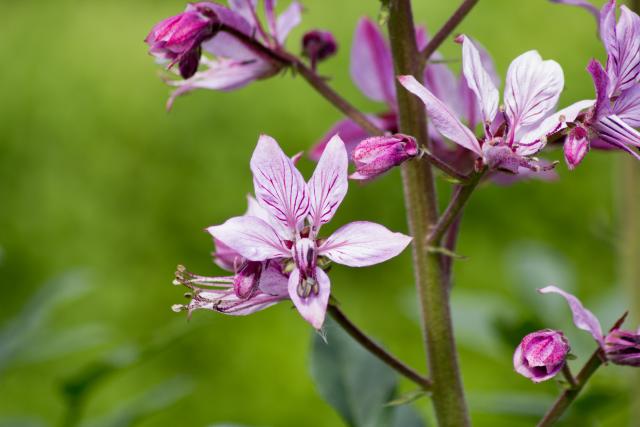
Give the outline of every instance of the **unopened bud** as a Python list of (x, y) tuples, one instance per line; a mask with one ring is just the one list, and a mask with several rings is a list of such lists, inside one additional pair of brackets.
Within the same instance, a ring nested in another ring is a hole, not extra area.
[(516, 372), (530, 379), (535, 383), (545, 381), (553, 377), (562, 369), (565, 364), (570, 348), (568, 343), (562, 332), (553, 330), (546, 329), (529, 334), (524, 337), (514, 354), (513, 361)]
[(396, 134), (389, 136), (371, 137), (360, 142), (354, 150), (352, 156), (354, 162), (356, 166), (356, 172), (350, 176), (351, 179), (360, 180), (370, 180), (386, 172), (392, 168), (398, 166), (407, 160), (417, 156), (419, 152), (417, 143), (414, 137), (402, 134)]
[(330, 32), (321, 30), (313, 30), (304, 34), (302, 41), (302, 48), (303, 54), (311, 60), (313, 69), (317, 63), (326, 59), (334, 55), (337, 51), (338, 46), (334, 37)]
[(589, 150), (589, 142), (587, 130), (581, 126), (577, 126), (570, 131), (564, 144), (563, 150), (566, 163), (569, 169), (572, 170), (581, 162)]

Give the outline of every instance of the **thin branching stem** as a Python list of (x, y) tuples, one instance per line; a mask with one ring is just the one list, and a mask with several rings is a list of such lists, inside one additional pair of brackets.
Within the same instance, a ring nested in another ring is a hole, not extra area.
[(420, 53), (421, 58), (424, 62), (428, 61), (431, 56), (450, 35), (471, 10), (478, 2), (480, 0), (464, 0), (462, 3), (434, 36)]
[(430, 380), (402, 362), (396, 357), (387, 351), (367, 335), (350, 320), (338, 306), (334, 304), (330, 304), (328, 308), (328, 312), (335, 321), (356, 341), (372, 354), (402, 375), (415, 383), (425, 390), (429, 390), (431, 386)]
[(226, 25), (221, 25), (218, 31), (223, 31), (232, 35), (250, 48), (257, 54), (269, 61), (275, 62), (283, 66), (289, 67), (299, 74), (320, 94), (340, 111), (352, 120), (368, 133), (372, 135), (383, 135), (384, 131), (376, 126), (367, 116), (352, 105), (329, 86), (325, 79), (319, 75), (310, 67), (297, 57), (287, 52), (279, 50), (274, 50), (260, 43), (252, 37)]
[(553, 405), (537, 425), (537, 427), (548, 427), (554, 425), (560, 418), (571, 404), (576, 398), (587, 382), (596, 371), (603, 363), (604, 355), (599, 347), (592, 355), (575, 378), (575, 386), (565, 389), (557, 399)]

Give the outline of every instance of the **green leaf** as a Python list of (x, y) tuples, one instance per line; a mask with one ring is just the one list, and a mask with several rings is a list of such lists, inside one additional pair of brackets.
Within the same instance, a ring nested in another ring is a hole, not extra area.
[[(339, 414), (348, 425), (354, 427), (376, 427), (389, 426), (406, 427), (423, 426), (422, 422), (416, 414), (411, 414), (411, 409), (392, 408), (385, 405), (393, 398), (397, 384), (395, 372), (381, 361), (364, 349), (329, 318), (325, 323), (325, 331), (326, 343), (319, 334), (314, 335), (312, 346), (311, 363), (311, 373), (320, 394)], [(400, 422), (411, 421), (407, 424), (397, 424), (396, 419)]]

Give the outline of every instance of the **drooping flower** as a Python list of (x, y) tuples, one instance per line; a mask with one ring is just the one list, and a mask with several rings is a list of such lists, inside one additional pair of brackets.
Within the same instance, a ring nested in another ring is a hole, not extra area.
[(302, 50), (304, 55), (310, 59), (311, 63), (311, 67), (315, 70), (317, 63), (326, 59), (336, 54), (338, 47), (337, 43), (332, 33), (328, 31), (318, 30), (314, 30), (304, 33), (302, 40)]
[(349, 176), (351, 179), (360, 180), (370, 180), (386, 172), (392, 168), (401, 164), (411, 158), (416, 157), (419, 153), (417, 142), (413, 137), (401, 134), (368, 138), (360, 142), (354, 150), (352, 155), (356, 168), (356, 172)]
[(570, 349), (568, 342), (562, 332), (548, 329), (543, 330), (531, 333), (525, 336), (515, 351), (513, 361), (515, 371), (537, 383), (553, 378), (562, 368), (566, 362)]
[[(599, 12), (594, 12), (599, 24), (599, 33), (607, 53), (606, 69), (595, 59), (590, 62), (587, 68), (593, 79), (596, 95), (596, 102), (577, 124), (587, 130), (588, 147), (607, 150), (616, 149), (623, 150), (639, 159), (640, 134), (635, 128), (640, 127), (640, 54), (640, 17), (624, 5), (620, 7), (620, 16), (616, 23), (616, 0), (608, 0)], [(560, 1), (564, 3), (587, 7), (574, 1)], [(566, 143), (576, 143), (567, 139)], [(569, 152), (574, 149), (569, 147)]]
[[(156, 35), (158, 29), (169, 27), (175, 18), (183, 17), (175, 22), (176, 33), (181, 37), (184, 32), (191, 34), (189, 48), (182, 56), (188, 73), (182, 73), (186, 80), (167, 80), (168, 84), (177, 88), (172, 94), (167, 105), (170, 109), (176, 97), (196, 89), (229, 90), (240, 88), (253, 81), (269, 77), (278, 73), (284, 65), (265, 54), (264, 50), (281, 51), (290, 31), (300, 23), (302, 7), (295, 1), (277, 17), (274, 0), (264, 0), (265, 25), (258, 19), (257, 0), (229, 0), (229, 7), (209, 2), (190, 3), (183, 14), (168, 19), (157, 25), (150, 34), (147, 41), (151, 46), (150, 52), (154, 54), (159, 51), (155, 43), (150, 43), (156, 39), (163, 40)], [(190, 30), (191, 27), (198, 29), (200, 25), (195, 16), (208, 17), (211, 30)], [(203, 65), (205, 69), (197, 72), (198, 65)], [(191, 25), (178, 26), (180, 21)], [(183, 16), (190, 16), (189, 21), (185, 20)]]
[(554, 293), (561, 295), (568, 303), (573, 315), (573, 321), (576, 327), (590, 333), (603, 351), (606, 359), (615, 364), (634, 366), (640, 366), (640, 328), (635, 332), (621, 329), (620, 327), (626, 315), (622, 318), (606, 336), (603, 332), (600, 322), (594, 314), (583, 306), (581, 302), (573, 295), (554, 286), (549, 286), (538, 290), (541, 294)]
[(340, 228), (327, 238), (318, 238), (322, 225), (330, 221), (346, 194), (348, 185), (347, 175), (348, 159), (344, 143), (337, 135), (329, 142), (310, 180), (306, 183), (290, 158), (285, 155), (273, 138), (263, 135), (259, 140), (250, 163), (254, 178), (255, 195), (259, 203), (269, 215), (266, 219), (253, 216), (232, 217), (223, 224), (207, 228), (211, 235), (249, 261), (270, 263), (274, 261), (286, 266), (285, 271), (291, 270), (288, 280), (288, 295), (300, 313), (314, 328), (319, 329), (323, 324), (330, 293), (330, 279), (320, 266), (327, 259), (340, 264), (355, 267), (369, 266), (385, 261), (399, 254), (409, 244), (411, 237), (398, 233), (394, 233), (379, 224), (363, 221), (350, 223)]
[(574, 120), (579, 113), (592, 105), (593, 101), (581, 101), (553, 114), (553, 112), (564, 84), (562, 68), (555, 61), (542, 59), (537, 51), (528, 51), (516, 58), (509, 67), (504, 92), (505, 113), (498, 115), (499, 92), (483, 64), (478, 50), (466, 36), (460, 36), (457, 40), (463, 44), (463, 72), (469, 87), (480, 103), (480, 110), (485, 136), (479, 140), (471, 129), (463, 124), (451, 108), (412, 76), (399, 76), (399, 81), (405, 88), (420, 98), (425, 105), (432, 125), (444, 137), (469, 150), (489, 168), (515, 174), (523, 167), (535, 172), (553, 167), (539, 163), (533, 156), (545, 147), (548, 136), (565, 128), (568, 122)]
[(217, 31), (219, 23), (218, 16), (212, 8), (205, 6), (190, 5), (186, 11), (175, 16), (168, 18), (155, 25), (144, 41), (150, 46), (149, 52), (162, 61), (169, 61), (169, 68), (178, 62), (181, 76), (186, 79), (190, 77), (196, 72), (200, 58), (201, 50), (201, 44), (206, 40), (214, 36)]
[[(177, 304), (173, 306), (174, 311), (188, 310), (189, 314), (198, 309), (207, 309), (231, 315), (247, 315), (269, 307), (283, 300), (289, 299), (287, 288), (288, 276), (284, 272), (284, 266), (279, 260), (253, 261), (245, 258), (240, 254), (219, 240), (214, 239), (215, 248), (214, 257), (214, 262), (223, 269), (232, 272), (232, 275), (212, 277), (199, 275), (189, 272), (182, 265), (177, 268), (174, 284), (185, 286), (190, 290), (186, 297), (192, 298), (187, 305)], [(257, 202), (253, 197), (249, 196), (248, 201), (249, 207), (244, 216), (267, 219), (269, 215)]]

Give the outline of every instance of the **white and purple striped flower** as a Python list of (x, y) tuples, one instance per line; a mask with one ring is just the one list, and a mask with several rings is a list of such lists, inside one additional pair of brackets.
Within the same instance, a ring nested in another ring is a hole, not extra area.
[(457, 39), (462, 45), (463, 71), (467, 84), (478, 100), (485, 137), (478, 139), (474, 132), (461, 122), (454, 110), (412, 76), (399, 76), (399, 81), (405, 88), (420, 98), (425, 105), (432, 125), (442, 136), (471, 151), (491, 169), (516, 174), (523, 168), (536, 172), (551, 168), (532, 157), (546, 145), (547, 136), (565, 128), (568, 122), (573, 121), (581, 111), (593, 105), (593, 101), (581, 101), (553, 114), (564, 83), (562, 68), (555, 61), (542, 59), (537, 51), (528, 51), (516, 58), (509, 67), (504, 90), (505, 113), (498, 114), (499, 94), (491, 76), (484, 65), (480, 53), (471, 40), (463, 35)]
[[(620, 6), (620, 16), (616, 21), (616, 0), (608, 0), (600, 11), (591, 5), (579, 1), (557, 0), (555, 2), (585, 7), (595, 15), (598, 21), (600, 37), (608, 54), (605, 68), (595, 59), (591, 60), (587, 68), (593, 79), (596, 95), (595, 103), (578, 125), (583, 126), (588, 132), (586, 141), (588, 145), (571, 138), (571, 133), (565, 144), (565, 157), (570, 168), (574, 168), (582, 159), (590, 147), (604, 150), (619, 149), (627, 152), (639, 160), (640, 134), (635, 128), (640, 127), (640, 17), (624, 5)], [(575, 152), (583, 154), (575, 158)]]
[(215, 239), (247, 261), (289, 266), (284, 271), (290, 271), (287, 283), (288, 296), (293, 302), (300, 313), (314, 328), (319, 329), (323, 325), (330, 294), (330, 279), (320, 266), (325, 259), (341, 264), (354, 267), (370, 266), (397, 256), (412, 240), (409, 236), (392, 232), (379, 224), (361, 221), (350, 223), (340, 228), (327, 238), (318, 238), (321, 226), (330, 221), (346, 194), (348, 185), (347, 173), (348, 161), (346, 149), (341, 139), (337, 135), (329, 142), (309, 182), (305, 182), (291, 159), (284, 154), (276, 141), (264, 134), (259, 140), (250, 163), (254, 178), (255, 196), (265, 215), (247, 215), (231, 218), (224, 223), (207, 229)]

